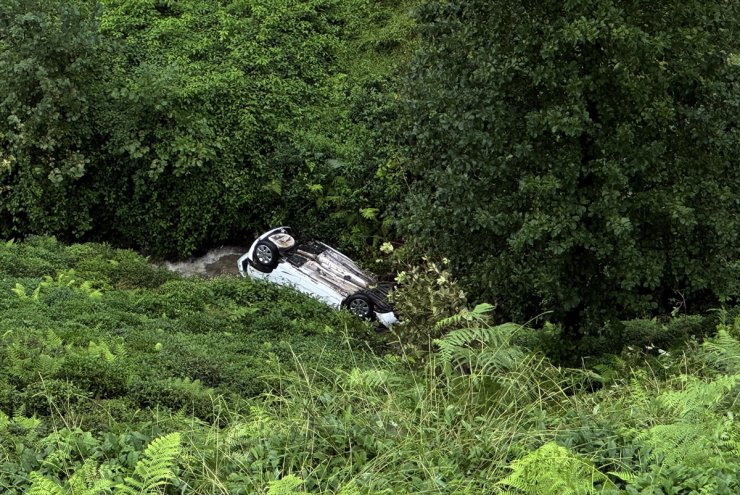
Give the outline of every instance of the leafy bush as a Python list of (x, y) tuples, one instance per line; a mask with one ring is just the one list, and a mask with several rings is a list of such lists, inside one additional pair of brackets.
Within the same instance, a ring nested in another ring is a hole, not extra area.
[(64, 380), (68, 380), (90, 393), (97, 398), (113, 398), (125, 395), (128, 391), (128, 386), (134, 373), (129, 364), (116, 357), (109, 359), (88, 353), (80, 353), (67, 355), (57, 375)]
[(189, 415), (211, 422), (216, 414), (217, 395), (214, 390), (203, 386), (198, 380), (167, 378), (169, 379), (140, 381), (134, 382), (129, 389), (128, 396), (142, 407), (152, 407), (163, 406), (175, 411), (183, 410)]
[(423, 43), (413, 65), (408, 86), (408, 174), (413, 183), (401, 221), (403, 234), (420, 240), (435, 254), (448, 256), (475, 296), (496, 302), (503, 317), (523, 321), (546, 310), (571, 333), (597, 331), (605, 321), (665, 314), (684, 302), (696, 313), (738, 297), (740, 216), (738, 197), (740, 174), (735, 155), (740, 143), (737, 122), (740, 66), (736, 51), (740, 30), (738, 4), (721, 0), (701, 3), (662, 4), (605, 0), (526, 2), (445, 0), (426, 3), (418, 14)]
[[(638, 342), (671, 344), (661, 351), (634, 348), (569, 368), (552, 364), (534, 345), (541, 333), (515, 324), (493, 324), (488, 317), (493, 306), (481, 305), (440, 320), (419, 335), (439, 335), (421, 363), (393, 354), (380, 356), (379, 336), (368, 326), (345, 312), (336, 312), (294, 291), (237, 278), (173, 280), (153, 288), (123, 288), (107, 282), (98, 290), (88, 283), (108, 276), (108, 264), (85, 260), (116, 259), (119, 253), (104, 245), (67, 248), (53, 241), (35, 240), (28, 245), (0, 245), (0, 252), (35, 258), (41, 245), (54, 264), (49, 275), (0, 274), (0, 489), (4, 494), (143, 491), (248, 494), (284, 490), (351, 495), (385, 493), (559, 493), (567, 490), (584, 493), (700, 492), (732, 495), (740, 490), (737, 416), (740, 381), (740, 320), (735, 309), (699, 317), (624, 322), (625, 334)], [(443, 270), (420, 272), (418, 292), (427, 298)], [(558, 329), (548, 323), (544, 332), (555, 342)], [(85, 278), (71, 267), (88, 266)]]
[(14, 397), (20, 402), (12, 408), (2, 409), (10, 411), (16, 408), (23, 411), (26, 415), (50, 416), (76, 410), (85, 400), (90, 398), (91, 394), (73, 382), (60, 379), (43, 379), (25, 387), (22, 392)]
[(426, 349), (434, 338), (441, 336), (442, 332), (437, 323), (443, 319), (458, 314), (466, 306), (466, 295), (459, 283), (455, 280), (448, 266), (449, 261), (445, 258), (438, 262), (423, 257), (420, 265), (408, 265), (396, 275), (398, 287), (391, 295), (396, 311), (402, 321), (393, 330), (397, 332), (404, 343), (421, 346)]
[(227, 240), (237, 240), (278, 223), (290, 223), (308, 233), (360, 250), (389, 228), (378, 211), (400, 191), (393, 174), (384, 174), (390, 180), (376, 180), (375, 173), (395, 156), (396, 95), (400, 68), (408, 58), (414, 26), (408, 9), (416, 0), (397, 3), (323, 0), (232, 0), (213, 5), (194, 0), (172, 2), (113, 0), (3, 0), (0, 18), (0, 86), (7, 97), (0, 104), (0, 189), (7, 200), (0, 205), (0, 237), (55, 234), (66, 240), (104, 240), (162, 255), (184, 255)]
[[(4, 96), (0, 105), (0, 186), (4, 199), (0, 205), (0, 237), (63, 232), (71, 238), (79, 237), (109, 219), (104, 208), (96, 209), (105, 199), (104, 188), (95, 186), (106, 182), (99, 170), (100, 146), (90, 146), (103, 140), (105, 132), (94, 122), (100, 104), (105, 101), (106, 93), (102, 83), (105, 79), (106, 55), (110, 48), (98, 31), (99, 3), (83, 1), (31, 0), (27, 1), (3, 0), (0, 6), (0, 87)], [(106, 216), (106, 220), (94, 218), (98, 214)]]
[(517, 338), (518, 343), (530, 349), (538, 350), (557, 363), (573, 366), (577, 366), (584, 358), (597, 360), (609, 355), (618, 354), (625, 349), (633, 349), (636, 353), (649, 354), (658, 354), (695, 339), (699, 340), (715, 334), (718, 325), (728, 318), (724, 312), (714, 312), (703, 315), (679, 315), (670, 317), (647, 319), (638, 319), (607, 323), (599, 330), (574, 341), (563, 326), (546, 322), (541, 329), (521, 333)]

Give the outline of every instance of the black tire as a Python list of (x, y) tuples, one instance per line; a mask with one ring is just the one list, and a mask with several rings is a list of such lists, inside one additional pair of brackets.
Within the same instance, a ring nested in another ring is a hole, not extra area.
[(266, 272), (272, 271), (278, 264), (280, 255), (279, 251), (275, 244), (269, 240), (265, 239), (258, 242), (252, 254), (252, 263), (255, 268), (261, 271)]
[(367, 295), (359, 293), (361, 294), (354, 294), (346, 298), (344, 302), (344, 307), (357, 316), (362, 319), (371, 320), (374, 318), (373, 302)]

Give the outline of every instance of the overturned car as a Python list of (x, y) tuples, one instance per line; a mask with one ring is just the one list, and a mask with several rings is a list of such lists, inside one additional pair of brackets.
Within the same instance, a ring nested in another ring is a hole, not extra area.
[(351, 259), (325, 244), (317, 241), (297, 242), (292, 235), (289, 227), (278, 227), (265, 233), (255, 240), (248, 251), (238, 259), (237, 264), (242, 276), (269, 281), (276, 284), (293, 287), (297, 290), (335, 307), (344, 307), (360, 318), (367, 319), (377, 319), (382, 325), (389, 327), (398, 321), (389, 302), (387, 297), (392, 285), (385, 283), (379, 283), (375, 277), (359, 268)]

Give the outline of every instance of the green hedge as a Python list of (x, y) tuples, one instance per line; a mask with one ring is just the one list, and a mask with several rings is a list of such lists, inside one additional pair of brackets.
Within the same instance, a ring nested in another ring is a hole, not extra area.
[(598, 333), (604, 321), (668, 315), (676, 306), (697, 312), (736, 302), (740, 292), (740, 169), (737, 165), (740, 74), (736, 41), (740, 36), (739, 3), (723, 1), (666, 3), (593, 0), (522, 2), (479, 0), (445, 0), (425, 3), (418, 18), (423, 42), (413, 66), (407, 92), (409, 175), (412, 186), (401, 221), (403, 233), (441, 256), (448, 256), (476, 298), (496, 303), (502, 319), (523, 321), (545, 312), (574, 333)]

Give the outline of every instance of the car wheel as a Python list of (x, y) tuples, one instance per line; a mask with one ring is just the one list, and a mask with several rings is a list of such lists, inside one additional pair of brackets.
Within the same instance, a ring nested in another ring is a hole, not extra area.
[(348, 297), (345, 302), (344, 305), (350, 312), (362, 319), (372, 319), (373, 315), (373, 304), (369, 297), (363, 294), (355, 294)]
[(261, 240), (255, 247), (252, 257), (255, 268), (262, 271), (270, 271), (277, 266), (279, 259), (279, 252), (275, 244), (268, 240)]

